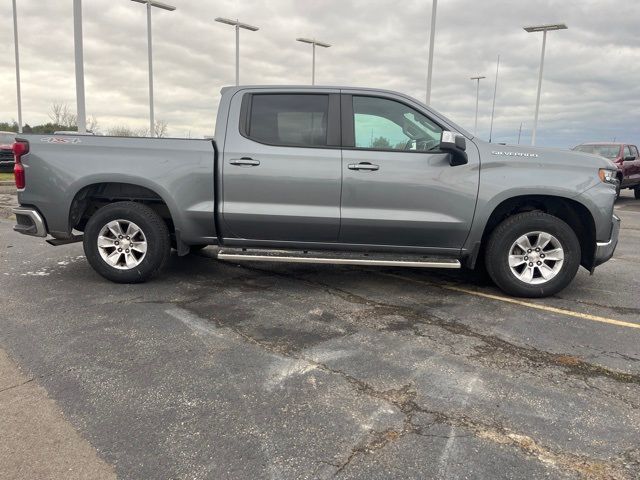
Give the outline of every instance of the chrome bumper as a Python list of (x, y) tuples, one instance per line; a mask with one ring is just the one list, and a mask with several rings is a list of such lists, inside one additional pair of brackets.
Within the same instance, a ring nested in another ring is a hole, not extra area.
[(38, 211), (32, 208), (24, 207), (15, 207), (12, 211), (16, 218), (17, 223), (14, 227), (14, 231), (27, 235), (41, 237), (47, 237), (47, 229), (43, 218)]
[(594, 268), (599, 265), (607, 261), (612, 257), (618, 242), (621, 219), (614, 214), (612, 217), (612, 227), (610, 240), (606, 242), (597, 242), (594, 260)]

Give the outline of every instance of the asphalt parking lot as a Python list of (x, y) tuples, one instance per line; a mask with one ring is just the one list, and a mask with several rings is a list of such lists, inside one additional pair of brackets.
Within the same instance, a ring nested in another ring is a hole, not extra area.
[[(235, 264), (215, 261), (210, 249), (181, 259), (174, 256), (164, 276), (144, 285), (116, 285), (101, 279), (84, 260), (81, 244), (56, 247), (11, 232), (12, 220), (0, 219), (0, 347), (19, 368), (23, 380), (0, 384), (0, 405), (30, 382), (38, 385), (93, 454), (82, 457), (106, 467), (92, 471), (125, 478), (275, 478), (403, 478), (640, 478), (640, 204), (626, 191), (615, 208), (623, 221), (617, 254), (591, 277), (583, 268), (571, 286), (553, 298), (523, 301), (506, 298), (494, 287), (474, 281), (466, 274), (434, 271), (283, 264)], [(0, 462), (0, 472), (15, 471), (15, 461), (30, 452), (15, 451)], [(0, 444), (19, 445), (20, 429), (5, 432)]]

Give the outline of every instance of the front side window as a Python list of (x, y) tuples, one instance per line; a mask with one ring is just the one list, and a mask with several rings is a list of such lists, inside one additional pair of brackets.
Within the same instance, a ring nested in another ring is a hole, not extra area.
[(252, 97), (247, 134), (252, 139), (262, 143), (283, 146), (321, 147), (327, 146), (327, 132), (329, 95), (309, 94), (254, 94)]
[(630, 146), (631, 152), (631, 154), (637, 158), (638, 158), (638, 151), (636, 146)]
[(353, 96), (355, 147), (368, 149), (410, 151), (427, 151), (436, 149), (440, 143), (442, 128), (417, 111), (397, 101), (375, 97)]
[(627, 157), (633, 156), (632, 154), (629, 146), (625, 146), (624, 151), (624, 155), (625, 159)]

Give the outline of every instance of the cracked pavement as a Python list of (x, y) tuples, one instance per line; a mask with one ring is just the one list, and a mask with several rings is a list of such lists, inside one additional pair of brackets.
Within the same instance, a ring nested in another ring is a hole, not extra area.
[[(264, 478), (287, 479), (322, 478), (593, 478), (634, 479), (640, 476), (640, 330), (534, 309), (445, 288), (448, 284), (501, 296), (494, 287), (472, 280), (468, 273), (288, 264), (237, 264), (214, 261), (211, 248), (182, 259), (173, 256), (167, 271), (158, 280), (142, 285), (114, 285), (102, 279), (85, 263), (80, 244), (51, 248), (41, 240), (12, 234), (10, 220), (0, 220), (0, 287), (4, 293), (0, 315), (0, 347), (54, 400), (66, 419), (120, 478)], [(535, 304), (640, 324), (640, 204), (625, 192), (616, 209), (623, 220), (620, 244), (613, 260), (598, 268), (594, 277), (582, 270), (571, 286), (554, 298), (535, 300)]]

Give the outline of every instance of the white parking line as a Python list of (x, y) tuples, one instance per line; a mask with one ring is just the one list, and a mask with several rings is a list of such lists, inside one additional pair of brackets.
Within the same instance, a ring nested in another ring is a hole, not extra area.
[(602, 323), (629, 328), (640, 329), (640, 323), (633, 323), (600, 316), (553, 307), (535, 303), (520, 300), (513, 298), (486, 293), (450, 284), (438, 284), (414, 279), (395, 274), (381, 274), (383, 275), (390, 276), (412, 282), (463, 293), (522, 306), (535, 309), (549, 312)]

